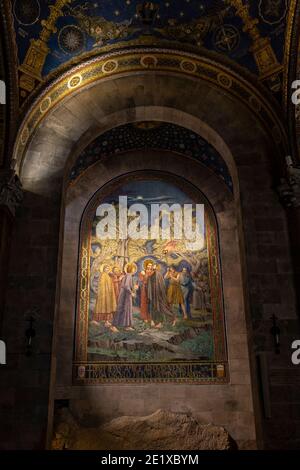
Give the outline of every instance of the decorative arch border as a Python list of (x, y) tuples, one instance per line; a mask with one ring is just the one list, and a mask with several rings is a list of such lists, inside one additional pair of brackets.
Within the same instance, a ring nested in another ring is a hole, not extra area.
[(244, 103), (249, 110), (257, 117), (276, 146), (278, 155), (285, 155), (288, 147), (286, 129), (276, 109), (263, 94), (259, 89), (228, 68), (209, 59), (191, 53), (167, 49), (149, 48), (137, 48), (130, 50), (121, 50), (99, 56), (83, 64), (73, 68), (56, 80), (45, 89), (30, 108), (21, 125), (16, 140), (13, 159), (17, 162), (17, 169), (19, 169), (28, 148), (40, 124), (45, 117), (49, 113), (65, 99), (98, 81), (131, 73), (164, 72), (205, 80)]
[(283, 88), (283, 103), (287, 114), (288, 111), (290, 94), (290, 77), (292, 70), (295, 66), (295, 59), (297, 56), (297, 44), (295, 44), (297, 40), (297, 23), (299, 20), (299, 0), (290, 0), (288, 11), (287, 27), (286, 31), (285, 44), (284, 67)]
[(212, 172), (216, 174), (222, 183), (226, 185), (230, 192), (234, 193), (233, 179), (231, 175), (227, 164), (217, 150), (204, 139), (194, 132), (184, 127), (166, 122), (161, 122), (143, 121), (150, 125), (147, 129), (138, 127), (138, 123), (131, 123), (118, 126), (101, 134), (80, 152), (69, 171), (67, 178), (67, 183), (73, 186), (86, 170), (91, 166), (96, 164), (100, 161), (118, 154), (136, 150), (149, 149), (174, 152), (204, 165)]
[[(223, 384), (229, 382), (229, 372), (226, 341), (226, 333), (219, 242), (219, 231), (216, 216), (213, 208), (201, 190), (191, 183), (165, 171), (141, 170), (115, 178), (101, 187), (88, 203), (81, 217), (79, 247), (79, 260), (77, 284), (77, 292), (73, 370), (73, 385), (94, 385), (102, 383), (162, 383), (167, 382), (201, 384)], [(100, 202), (123, 182), (128, 182), (130, 178), (138, 180), (146, 178), (168, 181), (186, 191), (191, 197), (195, 197), (205, 204), (207, 210), (206, 214), (207, 220), (210, 284), (214, 327), (213, 331), (214, 361), (202, 361), (159, 363), (109, 363), (88, 361), (87, 356), (88, 334), (89, 296), (90, 270), (89, 263), (91, 227), (97, 206)]]
[(17, 130), (18, 113), (19, 109), (18, 91), (17, 56), (17, 51), (15, 43), (12, 39), (14, 34), (11, 17), (10, 3), (6, 0), (0, 0), (0, 28), (1, 32), (0, 47), (0, 78), (4, 79), (6, 83), (6, 93), (7, 101), (5, 107), (6, 111), (2, 111), (2, 117), (0, 117), (0, 166), (10, 166), (10, 157), (13, 152), (14, 140)]
[(289, 67), (287, 73), (287, 94), (286, 98), (287, 108), (287, 117), (289, 129), (290, 141), (291, 141), (290, 150), (293, 154), (295, 162), (299, 163), (300, 155), (300, 105), (295, 105), (292, 101), (292, 95), (294, 91), (291, 86), (293, 81), (300, 79), (300, 61), (299, 57), (300, 49), (300, 29), (299, 25), (300, 17), (300, 2), (297, 0), (293, 0), (293, 4), (295, 4), (293, 17), (291, 19), (291, 27), (290, 56)]

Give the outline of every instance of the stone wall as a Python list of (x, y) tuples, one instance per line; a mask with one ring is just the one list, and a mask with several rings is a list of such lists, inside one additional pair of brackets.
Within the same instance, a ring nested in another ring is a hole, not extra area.
[[(258, 149), (249, 149), (248, 158), (241, 162), (239, 168), (239, 176), (241, 192), (241, 202), (244, 226), (247, 271), (250, 307), (253, 329), (253, 345), (255, 353), (264, 355), (267, 363), (269, 377), (271, 417), (263, 420), (265, 446), (269, 448), (300, 448), (300, 396), (297, 392), (300, 379), (300, 369), (292, 365), (291, 358), (291, 345), (294, 340), (300, 338), (299, 319), (297, 312), (297, 300), (295, 294), (293, 268), (290, 250), (287, 214), (284, 208), (279, 202), (278, 195), (273, 185), (272, 172), (272, 166), (267, 154)], [(278, 319), (278, 325), (281, 330), (281, 350), (280, 355), (276, 355), (271, 331), (272, 323), (271, 317), (274, 313)]]
[[(51, 354), (57, 267), (59, 228), (60, 201), (31, 194), (26, 192), (22, 206), (17, 212), (12, 239), (12, 248), (8, 282), (6, 309), (2, 333), (7, 345), (7, 366), (0, 366), (0, 381), (1, 385), (0, 398), (0, 449), (39, 449), (45, 446), (47, 427)], [(33, 354), (30, 358), (25, 356), (26, 350), (25, 331), (29, 327), (23, 315), (32, 310), (36, 305), (40, 312), (35, 325), (37, 335), (33, 342)]]
[[(43, 120), (28, 150), (22, 169), (21, 177), (25, 190), (25, 202), (17, 214), (9, 274), (8, 298), (3, 335), (8, 344), (8, 366), (0, 369), (1, 448), (41, 448), (45, 445), (48, 409), (51, 347), (55, 301), (60, 214), (60, 198), (64, 171), (68, 172), (79, 152), (101, 132), (122, 124), (142, 120), (159, 120), (179, 124), (198, 133), (217, 149), (226, 161), (233, 177), (238, 208), (241, 191), (241, 215), (237, 214), (243, 271), (247, 280), (245, 292), (245, 309), (248, 313), (248, 335), (252, 316), (254, 331), (253, 343), (256, 351), (266, 353), (270, 367), (271, 419), (263, 421), (265, 442), (268, 447), (299, 445), (299, 398), (296, 393), (299, 380), (299, 369), (291, 368), (290, 353), (290, 341), (300, 335), (296, 313), (287, 225), (283, 208), (279, 204), (273, 185), (275, 143), (271, 143), (263, 127), (249, 109), (227, 94), (225, 90), (218, 90), (207, 83), (165, 74), (146, 73), (137, 75), (132, 74), (103, 82), (65, 101)], [(153, 400), (153, 408), (171, 396), (177, 409), (182, 409), (187, 396), (194, 402), (192, 410), (200, 411), (204, 420), (206, 410), (214, 410), (216, 401), (210, 401), (210, 389), (207, 389), (207, 399), (199, 403), (199, 387), (163, 389), (159, 393), (151, 384), (146, 391)], [(36, 304), (42, 312), (36, 326), (35, 354), (31, 359), (24, 356), (25, 323), (23, 317), (25, 311)], [(238, 407), (242, 404), (240, 383), (228, 397), (222, 392), (223, 401), (219, 406), (228, 422), (234, 409), (237, 424), (247, 431), (250, 423), (242, 418)], [(79, 413), (85, 414), (86, 392), (79, 389), (69, 392), (52, 386), (50, 400), (72, 397)], [(273, 354), (270, 317), (273, 312), (279, 316), (282, 333), (282, 352), (280, 356)], [(130, 399), (130, 393), (126, 393), (122, 401), (117, 393), (111, 408), (115, 414), (122, 414), (135, 407), (142, 413), (142, 404)], [(232, 342), (235, 367), (241, 371), (239, 342)], [(92, 400), (99, 403), (98, 390), (91, 386), (89, 393)], [(104, 405), (110, 396), (110, 387), (103, 387)], [(54, 384), (56, 360), (52, 360), (52, 384)], [(139, 396), (145, 395), (145, 386), (139, 386)], [(235, 289), (231, 290), (226, 299), (235, 298)], [(254, 394), (254, 405), (259, 405), (258, 396)], [(255, 367), (251, 378), (255, 382)], [(242, 247), (245, 233), (245, 251)]]
[[(232, 194), (221, 180), (203, 165), (190, 160), (187, 166), (187, 158), (167, 152), (162, 153), (148, 150), (119, 155), (90, 167), (75, 184), (69, 187), (64, 198), (65, 209), (62, 228), (64, 233), (61, 246), (61, 267), (60, 296), (57, 309), (56, 344), (53, 353), (57, 367), (53, 396), (53, 400), (68, 400), (71, 411), (83, 425), (89, 425), (124, 415), (144, 416), (160, 409), (165, 409), (175, 412), (188, 412), (205, 424), (213, 423), (225, 427), (232, 436), (241, 446), (252, 447), (256, 446), (256, 438), (247, 335), (243, 293), (243, 284), (238, 239), (236, 209)], [(150, 168), (154, 171), (160, 171), (163, 179), (164, 171), (173, 176), (175, 182), (178, 177), (193, 184), (207, 197), (215, 211), (219, 228), (229, 361), (230, 383), (217, 385), (133, 384), (122, 385), (115, 384), (81, 387), (72, 386), (72, 361), (75, 320), (79, 235), (81, 218), (86, 206), (96, 191), (108, 182), (123, 175), (130, 181), (130, 173), (143, 172)]]

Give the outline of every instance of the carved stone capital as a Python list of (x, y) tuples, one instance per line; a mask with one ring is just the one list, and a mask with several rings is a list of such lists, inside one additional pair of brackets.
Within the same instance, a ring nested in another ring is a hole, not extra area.
[(14, 170), (0, 170), (0, 206), (5, 206), (10, 212), (15, 217), (15, 212), (17, 207), (22, 203), (23, 199), (23, 195), (22, 186), (20, 181)]
[(286, 159), (287, 166), (286, 177), (281, 179), (281, 183), (278, 188), (279, 194), (282, 201), (286, 207), (292, 207), (296, 208), (300, 207), (300, 168), (294, 165), (292, 158), (289, 156), (287, 156)]

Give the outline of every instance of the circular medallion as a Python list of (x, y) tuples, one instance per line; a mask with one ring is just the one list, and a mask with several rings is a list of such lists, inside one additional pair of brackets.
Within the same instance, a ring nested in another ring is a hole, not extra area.
[(227, 75), (223, 73), (219, 73), (218, 78), (218, 83), (225, 88), (230, 89), (232, 85), (232, 79)]
[(50, 108), (51, 104), (51, 99), (52, 98), (48, 97), (46, 98), (42, 101), (42, 102), (40, 106), (40, 109), (41, 113), (44, 113)]
[(146, 68), (152, 68), (157, 66), (158, 61), (157, 57), (150, 55), (146, 55), (148, 56), (143, 56), (141, 59), (141, 65)]
[(78, 26), (72, 25), (67, 25), (61, 29), (59, 33), (58, 40), (59, 46), (62, 51), (67, 54), (78, 54), (84, 50), (85, 44), (85, 37), (84, 33)]
[(69, 89), (73, 89), (77, 87), (81, 84), (82, 80), (82, 76), (80, 75), (73, 75), (75, 76), (71, 77), (68, 83), (68, 87)]
[(259, 0), (259, 15), (262, 20), (269, 25), (273, 25), (281, 23), (285, 19), (287, 12), (288, 4), (287, 0)]
[(240, 34), (237, 28), (231, 25), (225, 25), (220, 26), (215, 32), (214, 37), (214, 42), (215, 48), (222, 52), (229, 53), (233, 52), (239, 45), (240, 41)]
[(14, 3), (13, 9), (16, 20), (21, 24), (25, 26), (29, 26), (35, 24), (38, 20), (40, 16), (40, 4), (38, 0), (15, 0)]
[(186, 60), (183, 60), (180, 65), (182, 71), (190, 73), (192, 73), (196, 72), (197, 68), (197, 66), (194, 62)]
[(23, 146), (26, 145), (27, 142), (29, 138), (29, 134), (30, 135), (28, 127), (26, 126), (23, 131), (21, 135), (21, 143)]
[(118, 62), (115, 60), (110, 60), (106, 62), (105, 62), (102, 67), (102, 72), (105, 73), (111, 73), (118, 69)]

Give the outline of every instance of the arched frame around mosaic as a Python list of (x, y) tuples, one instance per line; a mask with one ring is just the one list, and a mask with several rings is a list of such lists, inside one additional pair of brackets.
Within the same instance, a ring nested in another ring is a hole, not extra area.
[(290, 92), (290, 69), (294, 66), (295, 56), (295, 44), (297, 27), (298, 12), (299, 8), (299, 4), (298, 0), (291, 0), (288, 11), (287, 26), (285, 44), (284, 64), (283, 91), (284, 95), (283, 97), (284, 107), (287, 112), (289, 104)]
[(49, 85), (33, 104), (21, 124), (15, 145), (13, 158), (16, 162), (16, 170), (20, 172), (22, 168), (22, 163), (28, 147), (44, 117), (66, 98), (103, 79), (114, 78), (123, 74), (144, 72), (168, 72), (169, 74), (184, 75), (209, 82), (226, 93), (238, 99), (245, 104), (261, 123), (276, 146), (279, 156), (285, 155), (288, 148), (286, 130), (279, 116), (262, 93), (251, 84), (227, 68), (208, 59), (192, 54), (169, 50), (162, 50), (154, 48), (145, 48), (125, 51), (120, 51), (100, 56), (77, 67), (73, 68)]
[(300, 2), (296, 2), (297, 5), (294, 16), (295, 16), (294, 26), (292, 31), (291, 44), (289, 75), (288, 89), (287, 110), (287, 117), (291, 139), (291, 144), (293, 156), (295, 161), (299, 162), (300, 154), (300, 120), (299, 105), (295, 105), (290, 97), (295, 90), (292, 86), (292, 82), (300, 79), (300, 59), (299, 55), (300, 49), (300, 39), (299, 41), (300, 29), (299, 23), (300, 15)]
[(6, 86), (7, 99), (5, 119), (6, 123), (5, 133), (4, 130), (4, 121), (0, 126), (0, 135), (2, 132), (3, 142), (3, 152), (0, 156), (0, 165), (8, 164), (9, 158), (13, 147), (12, 142), (17, 129), (18, 101), (18, 91), (17, 60), (17, 52), (15, 43), (11, 39), (13, 32), (13, 27), (10, 15), (10, 5), (8, 1), (0, 0), (0, 19), (1, 43), (0, 52), (2, 55), (3, 62), (2, 75), (5, 78)]

